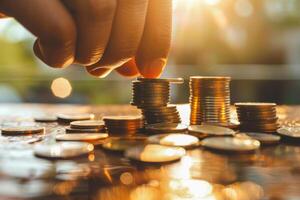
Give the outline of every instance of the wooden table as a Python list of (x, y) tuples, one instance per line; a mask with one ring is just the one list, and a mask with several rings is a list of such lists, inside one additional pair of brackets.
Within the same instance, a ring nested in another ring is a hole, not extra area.
[[(32, 146), (19, 143), (12, 145), (3, 143), (0, 147), (0, 197), (6, 198), (27, 199), (31, 198), (38, 199), (98, 199), (113, 200), (176, 199), (236, 199), (243, 200), (266, 199), (300, 199), (300, 142), (283, 140), (279, 145), (264, 146), (255, 153), (243, 154), (232, 153), (228, 154), (212, 152), (201, 147), (187, 151), (187, 155), (177, 162), (160, 165), (147, 165), (130, 161), (121, 154), (104, 151), (100, 146), (96, 146), (94, 153), (78, 158), (70, 160), (42, 160), (35, 157), (32, 153)], [(33, 117), (41, 114), (74, 113), (94, 112), (97, 118), (107, 114), (111, 115), (140, 114), (139, 110), (127, 105), (120, 106), (116, 105), (104, 106), (63, 105), (19, 104), (13, 105), (4, 103), (0, 107), (0, 119), (2, 123), (32, 123)], [(41, 176), (45, 169), (29, 172), (30, 179), (26, 178), (21, 179), (10, 176), (2, 163), (9, 163), (18, 167), (12, 167), (10, 173), (18, 176), (20, 170), (25, 163), (35, 163), (42, 166), (53, 166), (54, 173)], [(300, 112), (300, 107), (279, 106), (278, 114), (282, 123), (298, 123)], [(189, 113), (188, 105), (180, 105), (179, 109), (184, 122), (188, 120)], [(47, 126), (47, 134), (58, 127), (52, 124)]]

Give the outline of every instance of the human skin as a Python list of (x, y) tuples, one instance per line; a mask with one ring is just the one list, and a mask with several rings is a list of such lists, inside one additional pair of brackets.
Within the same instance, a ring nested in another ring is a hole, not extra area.
[(159, 76), (166, 64), (168, 53), (170, 48), (172, 16), (172, 0), (12, 0), (0, 0), (0, 12), (7, 16), (13, 17), (26, 28), (36, 36), (36, 40), (33, 49), (37, 57), (49, 66), (57, 68), (63, 68), (73, 64), (79, 64), (86, 67), (87, 71), (91, 74), (101, 78), (106, 76), (114, 69), (123, 76), (132, 77), (140, 75), (149, 78), (155, 78)]

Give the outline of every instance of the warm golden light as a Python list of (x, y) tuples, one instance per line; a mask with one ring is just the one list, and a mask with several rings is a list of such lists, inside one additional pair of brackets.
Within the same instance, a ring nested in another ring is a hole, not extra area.
[(128, 172), (125, 172), (121, 174), (120, 179), (121, 183), (123, 183), (125, 185), (129, 185), (133, 183), (133, 176), (132, 174)]
[(70, 95), (72, 91), (72, 87), (69, 81), (66, 79), (62, 77), (59, 78), (55, 79), (54, 79), (51, 85), (51, 89), (53, 94), (57, 97), (61, 98), (65, 98), (69, 96)]

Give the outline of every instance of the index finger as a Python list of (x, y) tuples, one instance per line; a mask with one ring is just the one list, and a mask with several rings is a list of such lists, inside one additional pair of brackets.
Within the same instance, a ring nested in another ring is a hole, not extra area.
[(150, 0), (149, 2), (145, 28), (142, 40), (139, 47), (136, 57), (136, 63), (138, 68), (141, 75), (148, 78), (154, 78), (159, 77), (161, 73), (166, 64), (171, 42), (172, 18), (172, 0)]

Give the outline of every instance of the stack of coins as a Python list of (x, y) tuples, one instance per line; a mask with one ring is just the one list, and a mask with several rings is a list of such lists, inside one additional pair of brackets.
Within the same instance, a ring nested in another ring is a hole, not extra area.
[(181, 121), (176, 106), (174, 106), (168, 105), (170, 106), (151, 108), (144, 109), (143, 108), (142, 113), (146, 120), (148, 125), (149, 124), (164, 123), (164, 122), (171, 123), (180, 123)]
[(142, 116), (107, 116), (103, 118), (104, 121), (108, 132), (110, 136), (132, 136), (137, 134), (140, 133), (144, 125), (144, 122)]
[(66, 127), (66, 132), (69, 133), (101, 133), (106, 131), (105, 124), (104, 126), (104, 121), (100, 120), (84, 120), (82, 121), (74, 121), (70, 123), (70, 127)]
[(139, 78), (132, 82), (133, 97), (132, 98), (131, 104), (140, 108), (147, 124), (164, 123), (179, 123), (181, 122), (179, 114), (177, 110), (176, 106), (172, 106), (168, 105), (170, 101), (170, 83), (183, 83), (183, 79), (180, 78), (156, 79)]
[(261, 132), (271, 133), (276, 131), (279, 127), (278, 120), (278, 118), (276, 114), (276, 104), (274, 103), (236, 103), (235, 105), (237, 110), (238, 118), (240, 122), (240, 129), (244, 131)]
[(195, 76), (191, 76), (190, 79), (190, 104), (191, 108), (190, 123), (192, 125), (196, 125), (205, 122), (218, 124), (219, 123), (230, 123), (230, 83), (231, 77), (215, 77)]

